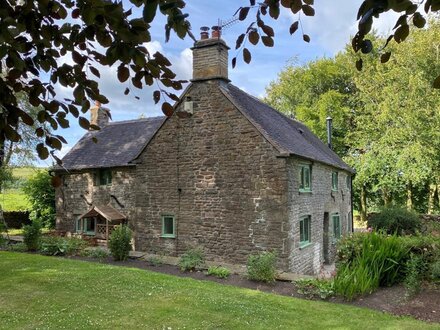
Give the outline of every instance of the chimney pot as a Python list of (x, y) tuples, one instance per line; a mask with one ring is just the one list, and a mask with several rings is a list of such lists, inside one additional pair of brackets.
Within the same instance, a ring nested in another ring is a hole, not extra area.
[(221, 27), (219, 26), (214, 26), (210, 29), (212, 29), (212, 38), (217, 38), (218, 40), (221, 36)]
[(200, 28), (201, 32), (201, 40), (204, 40), (209, 38), (209, 27), (204, 26)]

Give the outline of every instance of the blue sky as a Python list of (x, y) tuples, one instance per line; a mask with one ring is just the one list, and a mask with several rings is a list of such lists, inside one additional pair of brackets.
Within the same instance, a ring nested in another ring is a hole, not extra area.
[[(363, 0), (316, 0), (315, 5), (316, 16), (312, 17), (301, 16), (304, 30), (311, 38), (311, 43), (304, 43), (299, 29), (293, 37), (289, 33), (289, 27), (298, 17), (285, 9), (276, 22), (267, 15), (264, 21), (275, 29), (275, 47), (267, 48), (262, 45), (253, 46), (249, 45), (252, 55), (252, 62), (248, 65), (243, 62), (240, 55), (235, 70), (230, 67), (229, 76), (234, 84), (247, 92), (256, 96), (261, 97), (265, 95), (265, 87), (277, 78), (277, 74), (288, 64), (293, 62), (301, 65), (313, 60), (324, 57), (331, 57), (344, 47), (356, 30), (356, 13)], [(111, 101), (108, 105), (115, 121), (162, 115), (160, 108), (152, 102), (152, 93), (155, 88), (133, 89), (129, 96), (124, 96), (123, 92), (126, 86), (119, 83), (116, 77), (116, 68), (107, 68), (101, 70), (100, 84), (102, 93)], [(159, 50), (169, 58), (173, 64), (172, 68), (178, 75), (179, 79), (191, 79), (192, 63), (192, 55), (190, 49), (194, 42), (189, 38), (181, 40), (173, 34), (169, 42), (165, 44), (165, 36), (163, 27), (165, 22), (162, 17), (153, 22), (151, 29), (152, 41), (147, 47), (151, 50)], [(184, 11), (188, 13), (194, 35), (198, 38), (200, 27), (217, 25), (218, 20), (225, 20), (230, 19), (239, 7), (248, 5), (249, 0), (225, 0), (221, 1), (187, 0), (187, 6)], [(230, 60), (237, 55), (235, 48), (236, 36), (245, 31), (254, 13), (250, 12), (247, 21), (238, 23), (223, 31), (223, 38), (231, 48), (229, 55)], [(68, 143), (58, 155), (63, 156), (78, 140), (85, 133), (72, 117), (70, 128), (58, 131), (67, 139)], [(387, 15), (373, 26), (381, 33), (388, 33), (396, 19)], [(60, 87), (58, 91), (58, 97), (64, 97), (69, 95), (69, 91)], [(133, 13), (136, 17), (141, 15), (140, 11), (133, 7)], [(45, 161), (39, 165), (45, 166), (50, 165), (50, 161)], [(134, 99), (135, 94), (140, 100)], [(126, 5), (131, 5), (126, 0)]]

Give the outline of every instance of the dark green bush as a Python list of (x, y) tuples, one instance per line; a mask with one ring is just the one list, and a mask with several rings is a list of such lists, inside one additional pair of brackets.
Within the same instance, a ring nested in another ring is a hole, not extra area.
[(29, 225), (23, 226), (23, 230), (24, 242), (26, 246), (29, 251), (35, 251), (39, 250), (40, 246), (41, 234), (42, 234), (41, 229), (41, 225), (39, 221), (34, 221)]
[(47, 255), (77, 255), (88, 246), (87, 242), (78, 238), (69, 238), (54, 236), (47, 236), (41, 238), (41, 242), (40, 253)]
[(208, 268), (207, 275), (215, 276), (216, 277), (221, 278), (225, 278), (229, 277), (231, 273), (230, 270), (224, 267), (220, 266), (212, 266)]
[(430, 276), (432, 280), (436, 281), (440, 281), (440, 260), (433, 262), (430, 268)]
[(408, 296), (412, 296), (420, 291), (423, 275), (427, 269), (427, 265), (425, 261), (422, 256), (411, 253), (409, 258), (406, 263), (406, 276), (404, 282), (405, 288), (406, 286)]
[(249, 256), (247, 263), (247, 274), (249, 279), (257, 281), (268, 282), (274, 282), (276, 274), (276, 255), (271, 252), (264, 252), (257, 255), (253, 255)]
[(368, 226), (376, 230), (385, 230), (389, 234), (405, 235), (410, 234), (414, 234), (422, 229), (422, 224), (420, 219), (417, 213), (402, 208), (396, 207), (382, 209), (379, 213), (373, 214), (369, 217), (368, 222)]
[(28, 250), (26, 244), (22, 243), (17, 243), (15, 244), (11, 244), (7, 246), (7, 250), (13, 252), (26, 252)]
[(97, 259), (103, 259), (107, 258), (110, 254), (106, 249), (100, 248), (93, 248), (89, 250), (88, 250), (86, 254), (89, 257)]
[(198, 248), (192, 248), (186, 251), (181, 257), (178, 264), (181, 270), (184, 271), (192, 271), (203, 266), (204, 264), (204, 254), (202, 249)]
[(127, 225), (120, 225), (115, 228), (110, 237), (109, 242), (109, 248), (113, 257), (114, 261), (123, 261), (127, 259), (129, 255), (129, 251), (131, 251), (131, 237), (132, 239), (131, 231)]

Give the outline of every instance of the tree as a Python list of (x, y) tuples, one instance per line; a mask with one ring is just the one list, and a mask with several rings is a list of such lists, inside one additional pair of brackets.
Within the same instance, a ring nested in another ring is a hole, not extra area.
[(40, 222), (44, 226), (48, 228), (55, 228), (55, 190), (51, 183), (52, 178), (47, 171), (39, 171), (25, 183), (23, 189), (27, 197), (31, 204), (31, 220)]
[[(125, 95), (132, 89), (158, 83), (158, 89), (152, 94), (156, 103), (163, 99), (162, 110), (169, 117), (173, 112), (170, 100), (177, 101), (178, 97), (165, 88), (181, 90), (183, 81), (178, 80), (170, 68), (171, 62), (160, 52), (152, 54), (142, 45), (151, 40), (149, 30), (159, 12), (166, 17), (165, 33), (167, 41), (172, 31), (180, 38), (192, 37), (188, 15), (182, 12), (186, 2), (182, 0), (130, 0), (130, 4), (142, 9), (142, 17), (134, 17), (132, 10), (124, 8), (123, 2), (113, 2), (106, 0), (57, 0), (23, 1), (0, 0), (0, 109), (0, 145), (7, 141), (18, 142), (23, 138), (18, 128), (22, 125), (35, 126), (35, 135), (44, 140), (36, 145), (39, 158), (44, 159), (50, 156), (59, 161), (53, 153), (66, 142), (62, 136), (52, 133), (60, 127), (65, 128), (69, 126), (68, 114), (73, 115), (84, 129), (97, 129), (82, 114), (88, 111), (91, 99), (105, 104), (109, 101), (100, 92), (98, 83), (92, 78), (101, 76), (97, 66), (118, 66), (117, 77), (121, 83), (126, 83)], [(255, 0), (249, 0), (249, 5), (240, 7), (237, 12), (239, 21), (245, 21), (252, 8), (255, 12), (255, 18), (238, 38), (236, 48), (241, 48), (246, 37), (254, 45), (261, 41), (267, 48), (274, 45), (275, 30), (262, 19), (278, 19), (282, 9), (298, 14), (298, 20), (294, 21), (289, 28), (290, 35), (302, 29), (300, 15), (314, 16), (314, 0), (265, 0), (257, 4)], [(416, 0), (365, 0), (359, 11), (359, 31), (353, 41), (354, 50), (366, 53), (372, 52), (371, 42), (365, 37), (371, 28), (373, 18), (389, 10), (405, 13), (397, 22), (394, 38), (398, 43), (405, 40), (409, 33), (408, 19), (412, 19), (415, 27), (423, 27), (425, 19)], [(27, 95), (30, 105), (43, 108), (34, 116), (21, 107), (17, 99), (19, 91)], [(58, 99), (55, 91), (55, 83), (73, 89), (72, 98)], [(440, 0), (423, 0), (425, 13), (439, 11)], [(243, 55), (246, 63), (251, 62), (251, 52), (243, 47)], [(60, 59), (68, 55), (73, 59), (73, 64), (60, 63)], [(304, 41), (309, 43), (310, 37), (302, 31)], [(436, 78), (434, 86), (439, 87), (440, 79)], [(362, 59), (358, 59), (358, 68), (362, 67)], [(385, 61), (389, 56), (384, 54), (381, 59)], [(231, 61), (235, 65), (236, 59)]]
[[(398, 47), (390, 46), (395, 55), (387, 64), (381, 64), (374, 60), (374, 54), (366, 59), (367, 64), (362, 75), (349, 65), (357, 55), (349, 47), (342, 53), (331, 59), (320, 59), (302, 67), (291, 66), (281, 73), (277, 81), (271, 84), (267, 91), (269, 102), (283, 112), (293, 112), (297, 118), (306, 123), (325, 142), (325, 117), (330, 114), (336, 118), (335, 125), (337, 136), (336, 151), (357, 170), (354, 182), (355, 198), (362, 216), (366, 217), (367, 198), (369, 206), (405, 203), (408, 208), (415, 208), (420, 211), (433, 210), (440, 168), (440, 116), (439, 97), (431, 85), (438, 62), (438, 51), (431, 45), (437, 40), (440, 33), (440, 23), (432, 21), (429, 28), (417, 31), (410, 36), (405, 44)], [(383, 43), (382, 39), (372, 35), (368, 38), (376, 45)], [(428, 198), (427, 186), (432, 187)], [(431, 204), (427, 205), (429, 199)]]

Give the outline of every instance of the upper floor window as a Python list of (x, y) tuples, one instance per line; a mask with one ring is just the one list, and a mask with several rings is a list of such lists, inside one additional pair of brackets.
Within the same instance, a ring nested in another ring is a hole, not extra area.
[(311, 191), (311, 165), (306, 164), (302, 164), (300, 167), (300, 183), (299, 187), (300, 191)]
[(95, 178), (95, 184), (98, 185), (110, 185), (112, 182), (112, 174), (111, 170), (107, 169), (101, 169), (97, 171)]
[(346, 185), (349, 190), (351, 187), (351, 177), (348, 173), (347, 175), (346, 180)]
[(332, 172), (332, 190), (337, 191), (338, 189), (338, 172)]

